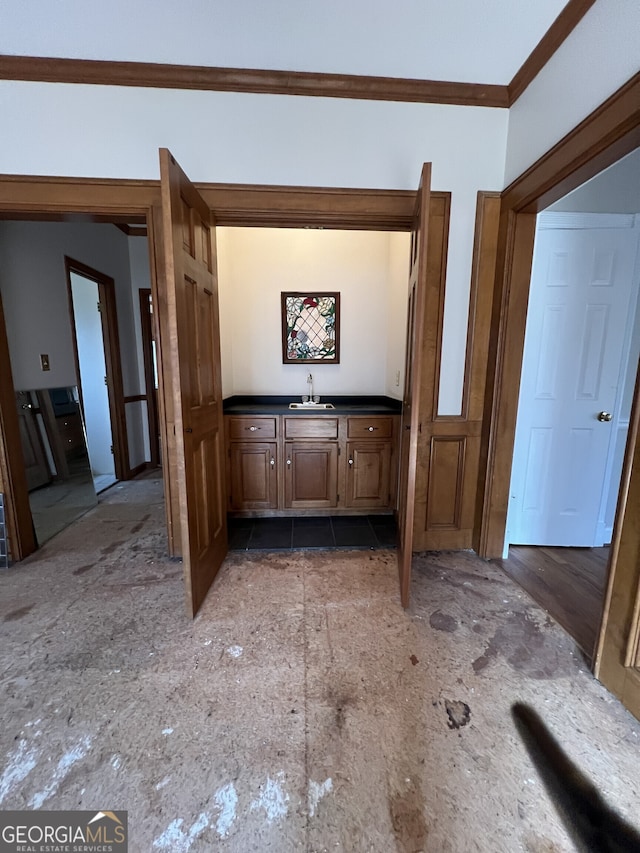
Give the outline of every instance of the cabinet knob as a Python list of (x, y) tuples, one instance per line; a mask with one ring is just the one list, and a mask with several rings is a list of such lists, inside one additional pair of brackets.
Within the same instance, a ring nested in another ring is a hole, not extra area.
[(245, 427), (245, 430), (254, 431), (261, 429), (262, 428), (254, 425), (252, 425), (248, 427)]
[(351, 467), (354, 463), (354, 461), (351, 457), (348, 461), (348, 463)]
[(291, 464), (291, 459), (287, 459), (286, 463), (288, 465), (286, 466), (291, 466), (292, 462)]
[(370, 432), (372, 432), (378, 429), (378, 427), (370, 426), (366, 429)]
[(275, 466), (275, 460), (272, 458), (271, 457), (270, 464), (272, 467)]

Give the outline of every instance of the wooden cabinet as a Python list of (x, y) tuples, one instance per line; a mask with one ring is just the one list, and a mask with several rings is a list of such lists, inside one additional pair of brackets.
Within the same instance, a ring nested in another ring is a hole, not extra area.
[(231, 510), (272, 510), (278, 508), (278, 456), (277, 431), (277, 418), (260, 416), (255, 418), (245, 417), (233, 417), (227, 419), (227, 433), (229, 442), (228, 459), (229, 506)]
[(347, 476), (345, 500), (345, 506), (352, 507), (380, 508), (391, 506), (390, 474), (391, 466), (391, 446), (389, 442), (348, 442), (347, 447)]
[(312, 508), (323, 509), (336, 507), (338, 503), (338, 443), (329, 441), (285, 442), (285, 508), (308, 509)]
[(227, 416), (229, 510), (241, 514), (291, 515), (297, 513), (364, 513), (371, 510), (391, 511), (395, 503), (396, 448), (398, 416), (354, 416), (306, 413), (302, 415), (259, 416), (241, 415)]
[(275, 509), (278, 505), (277, 472), (277, 444), (273, 442), (234, 442), (230, 445), (229, 454), (230, 476), (230, 506), (232, 510), (255, 509)]
[(347, 417), (347, 442), (346, 447), (347, 461), (345, 498), (344, 502), (346, 507), (383, 508), (392, 506), (392, 486), (391, 479), (392, 441), (394, 422), (392, 417)]
[(339, 417), (314, 417), (286, 416), (282, 418), (285, 456), (284, 465), (284, 507), (288, 509), (324, 509), (336, 507), (338, 503), (338, 495)]
[(85, 442), (83, 428), (81, 418), (79, 412), (73, 412), (56, 418), (57, 431), (60, 437), (65, 453), (70, 454), (78, 454), (83, 455), (85, 452)]

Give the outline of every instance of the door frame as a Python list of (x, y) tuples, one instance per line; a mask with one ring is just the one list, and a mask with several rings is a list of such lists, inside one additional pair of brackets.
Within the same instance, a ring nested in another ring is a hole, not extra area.
[[(541, 322), (541, 304), (530, 287), (544, 289), (543, 274), (547, 261), (544, 235), (556, 235), (555, 239), (578, 239), (578, 236), (604, 230), (607, 236), (616, 234), (616, 239), (633, 238), (634, 252), (631, 274), (628, 279), (629, 295), (622, 335), (619, 339), (620, 355), (615, 376), (617, 391), (609, 408), (613, 415), (607, 431), (601, 437), (607, 442), (596, 455), (602, 462), (602, 477), (592, 481), (589, 492), (595, 499), (597, 490), (597, 508), (593, 525), (581, 524), (583, 544), (572, 543), (578, 547), (600, 547), (612, 539), (603, 539), (605, 527), (603, 516), (610, 491), (614, 486), (616, 496), (619, 490), (613, 481), (614, 456), (617, 444), (621, 408), (625, 376), (630, 368), (636, 374), (637, 364), (630, 363), (632, 336), (640, 283), (640, 265), (635, 262), (635, 255), (640, 246), (640, 223), (630, 223), (634, 215), (623, 213), (596, 213), (557, 211), (543, 211), (537, 216), (536, 225), (535, 255), (538, 266), (537, 272), (532, 266), (521, 373), (527, 371), (531, 377), (531, 368), (537, 364), (536, 337), (529, 328), (532, 310), (531, 301), (537, 304), (537, 322)], [(545, 545), (564, 547), (557, 541), (558, 531), (545, 542), (537, 542), (537, 536), (522, 519), (524, 497), (522, 493), (526, 476), (523, 469), (526, 460), (528, 443), (527, 432), (520, 432), (533, 409), (529, 408), (529, 415), (523, 413), (523, 407), (534, 405), (520, 379), (521, 392), (518, 402), (510, 487), (511, 494), (507, 514), (503, 559), (507, 559), (509, 545)], [(552, 466), (546, 488), (552, 493), (567, 472)], [(569, 351), (562, 347), (567, 343), (563, 338), (556, 360), (567, 361)], [(554, 414), (550, 422), (555, 427), (561, 423)], [(513, 477), (520, 472), (520, 493), (517, 497), (518, 481)], [(569, 316), (574, 319), (583, 315), (569, 312)], [(586, 246), (595, 237), (586, 237)], [(565, 531), (566, 538), (571, 540), (573, 535)], [(514, 524), (513, 512), (520, 521)], [(607, 347), (616, 345), (608, 342)], [(593, 403), (594, 408), (601, 404)]]
[[(18, 220), (104, 222), (117, 224), (150, 222), (153, 205), (159, 194), (156, 182), (144, 181), (29, 177), (5, 175), (0, 177), (0, 220)], [(12, 545), (11, 556), (14, 561), (22, 560), (35, 551), (37, 547), (33, 531), (23, 460), (17, 429), (17, 413), (12, 413), (5, 400), (15, 396), (4, 318), (0, 313), (0, 486), (4, 489), (7, 512), (7, 532)], [(151, 268), (152, 290), (157, 287), (152, 263)]]
[[(158, 309), (153, 316), (159, 383), (159, 415), (169, 554), (180, 557), (178, 497), (173, 493), (170, 463), (173, 458), (174, 436), (166, 425), (172, 421), (171, 378), (168, 370), (169, 336), (163, 304), (164, 292), (159, 283), (163, 276), (160, 181), (150, 180), (94, 179), (0, 175), (0, 220), (90, 221), (126, 225), (147, 225), (152, 298)], [(215, 216), (217, 225), (264, 227), (328, 227), (344, 229), (410, 231), (416, 195), (416, 191), (216, 184), (195, 184)], [(13, 545), (11, 559), (22, 560), (36, 549), (32, 528), (14, 400), (14, 390), (9, 359), (0, 358), (0, 484), (5, 490), (8, 534)], [(7, 348), (5, 323), (0, 313), (0, 357)], [(431, 193), (442, 201), (449, 198), (449, 193)]]
[(111, 426), (115, 474), (117, 480), (127, 479), (130, 471), (123, 388), (121, 357), (117, 319), (115, 285), (113, 278), (89, 266), (66, 256), (64, 258), (74, 354), (80, 401), (84, 417), (84, 403), (83, 399), (74, 305), (72, 291), (71, 274), (74, 273), (96, 283), (98, 288), (106, 374), (105, 379), (107, 387)]
[[(478, 482), (478, 493), (483, 509), (474, 546), (480, 557), (501, 559), (505, 536), (526, 321), (536, 225), (536, 214), (640, 146), (640, 72), (616, 92), (502, 193), (492, 326), (482, 442), (485, 467)], [(625, 513), (631, 462), (640, 449), (640, 432), (631, 423), (629, 428), (622, 482), (613, 531), (613, 546), (625, 535), (627, 542), (640, 542), (640, 532), (633, 513)], [(624, 551), (612, 546), (607, 569), (607, 595), (603, 598), (602, 613), (592, 668), (598, 677), (604, 621), (614, 578), (623, 569)], [(636, 381), (633, 408), (637, 420), (640, 409), (640, 382)]]
[(151, 288), (139, 288), (140, 323), (145, 380), (150, 456), (149, 466), (154, 468), (160, 465), (158, 400), (159, 390), (155, 388), (154, 354), (153, 348), (154, 340), (153, 306)]
[(505, 534), (528, 301), (537, 213), (640, 146), (640, 72), (632, 78), (501, 193), (501, 203), (494, 299), (492, 317), (481, 458), (484, 462), (478, 484), (482, 514), (474, 540), (474, 547), (481, 558), (502, 558)]

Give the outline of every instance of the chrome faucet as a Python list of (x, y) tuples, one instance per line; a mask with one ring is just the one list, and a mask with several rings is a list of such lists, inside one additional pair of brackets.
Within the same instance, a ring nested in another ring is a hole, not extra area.
[(313, 391), (313, 380), (312, 375), (310, 372), (307, 377), (307, 383), (309, 386), (309, 398), (310, 402), (314, 402)]

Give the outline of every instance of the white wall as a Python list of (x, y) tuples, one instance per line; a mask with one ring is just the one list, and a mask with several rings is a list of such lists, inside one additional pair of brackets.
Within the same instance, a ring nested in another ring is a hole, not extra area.
[[(168, 146), (194, 181), (216, 182), (416, 189), (423, 161), (433, 162), (432, 189), (452, 192), (443, 353), (444, 396), (440, 399), (441, 414), (460, 411), (477, 191), (502, 189), (507, 129), (507, 111), (488, 108), (192, 91), (181, 91), (0, 81), (0, 100), (4, 131), (0, 136), (0, 173), (158, 179), (158, 147)], [(83, 116), (82, 133), (66, 133), (79, 114)]]
[(636, 0), (598, 0), (510, 110), (505, 180), (507, 186), (636, 73), (640, 68), (640, 3)]
[[(144, 386), (140, 384), (133, 312), (128, 238), (113, 225), (86, 223), (19, 222), (0, 222), (0, 291), (2, 295), (14, 383), (17, 390), (77, 385), (64, 260), (65, 254), (115, 279), (115, 284), (124, 391), (125, 396), (144, 393)], [(49, 354), (51, 370), (43, 373), (40, 366), (40, 353)]]
[[(311, 371), (314, 381), (314, 392), (325, 398), (338, 394), (363, 394), (401, 396), (402, 386), (388, 383), (396, 369), (403, 370), (404, 363), (409, 235), (378, 232), (290, 229), (217, 228), (219, 284), (224, 395), (250, 393), (291, 395), (292, 399), (308, 392), (306, 376)], [(282, 363), (281, 330), (281, 291), (339, 291), (341, 303), (341, 356), (339, 364), (287, 365)]]

